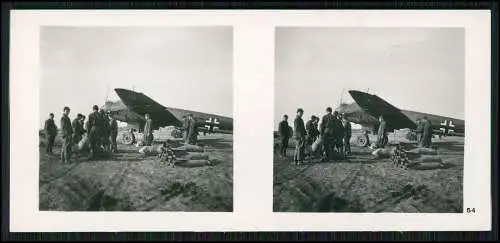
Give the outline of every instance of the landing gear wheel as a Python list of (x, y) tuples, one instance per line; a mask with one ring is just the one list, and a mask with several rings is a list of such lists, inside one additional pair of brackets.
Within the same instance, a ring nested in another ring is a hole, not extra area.
[(358, 145), (359, 146), (364, 147), (368, 145), (368, 140), (366, 136), (357, 136), (357, 140), (356, 141)]
[(175, 129), (176, 130), (172, 130), (171, 135), (173, 137), (178, 139), (183, 137), (183, 132), (181, 130)]
[(130, 145), (132, 142), (132, 137), (127, 133), (123, 133), (122, 132), (121, 137), (120, 139), (122, 144)]

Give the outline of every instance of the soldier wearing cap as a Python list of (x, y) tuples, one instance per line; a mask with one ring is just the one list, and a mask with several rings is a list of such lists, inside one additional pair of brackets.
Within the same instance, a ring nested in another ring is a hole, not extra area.
[(46, 135), (47, 139), (47, 146), (46, 150), (47, 154), (52, 155), (52, 151), (55, 139), (55, 138), (57, 135), (57, 126), (55, 125), (54, 118), (54, 114), (50, 112), (49, 117), (45, 122), (44, 127), (44, 131)]
[(296, 145), (294, 159), (295, 164), (300, 164), (304, 162), (305, 154), (305, 145), (306, 131), (302, 117), (303, 115), (303, 109), (299, 108), (297, 110), (297, 115), (294, 121), (294, 137), (296, 141)]
[(332, 113), (332, 109), (331, 107), (327, 107), (326, 111), (327, 115), (326, 113), (322, 118), (320, 126), (320, 136), (322, 136), (323, 142), (323, 148), (324, 156), (322, 160), (323, 161), (327, 161), (333, 159), (333, 152), (334, 130), (335, 124), (334, 117)]
[(91, 152), (91, 155), (89, 159), (94, 159), (97, 157), (98, 153), (99, 146), (101, 138), (102, 120), (100, 115), (98, 111), (99, 107), (96, 105), (93, 106), (93, 111), (92, 113), (88, 115), (87, 128), (87, 129)]
[(73, 120), (72, 125), (74, 131), (73, 134), (73, 141), (76, 145), (81, 140), (84, 133), (84, 129), (81, 122), (82, 116), (83, 115), (79, 113), (75, 119)]
[(70, 112), (70, 108), (68, 107), (64, 107), (60, 122), (61, 123), (62, 137), (63, 139), (61, 155), (61, 159), (63, 163), (71, 163), (71, 148), (73, 136), (73, 130), (69, 116)]
[(290, 133), (288, 122), (288, 117), (285, 113), (285, 115), (283, 115), (283, 119), (279, 124), (278, 133), (279, 131), (280, 143), (280, 154), (282, 157), (286, 157), (286, 151), (288, 147), (288, 142), (291, 134)]
[(307, 145), (311, 145), (315, 140), (317, 129), (315, 126), (316, 116), (312, 115), (310, 121), (309, 119), (306, 123), (306, 129), (307, 137), (306, 139)]

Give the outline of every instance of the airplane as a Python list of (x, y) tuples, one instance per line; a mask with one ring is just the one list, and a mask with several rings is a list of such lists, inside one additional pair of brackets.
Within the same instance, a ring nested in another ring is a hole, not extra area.
[[(145, 114), (149, 114), (153, 121), (151, 129), (156, 130), (162, 127), (166, 127), (173, 126), (174, 128), (171, 135), (176, 138), (182, 137), (181, 127), (183, 126), (183, 119), (188, 117), (191, 113), (198, 124), (198, 131), (204, 133), (213, 134), (211, 133), (233, 134), (233, 119), (229, 117), (219, 115), (163, 106), (143, 93), (121, 88), (116, 88), (115, 91), (121, 100), (115, 102), (111, 101), (106, 101), (102, 109), (107, 112), (118, 121), (125, 122), (131, 127), (135, 128), (141, 133), (145, 122)], [(129, 138), (123, 137), (122, 142), (127, 143), (131, 142)]]
[[(456, 136), (463, 137), (465, 134), (465, 129), (464, 120), (449, 117), (414, 111), (400, 109), (392, 105), (380, 97), (365, 92), (354, 90), (348, 90), (349, 94), (356, 101), (348, 104), (342, 103), (335, 109), (338, 113), (343, 114), (350, 122), (361, 125), (365, 131), (376, 134), (379, 125), (378, 116), (384, 116), (387, 126), (389, 132), (398, 129), (409, 129), (413, 132), (417, 127), (417, 120), (426, 116), (432, 125), (433, 134), (440, 136)], [(367, 134), (357, 136), (355, 140), (359, 146), (366, 146), (369, 142)]]

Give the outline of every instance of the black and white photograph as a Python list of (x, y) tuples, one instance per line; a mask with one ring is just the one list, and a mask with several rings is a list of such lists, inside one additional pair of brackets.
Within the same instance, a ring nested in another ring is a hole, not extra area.
[(342, 28), (328, 27), (277, 27), (275, 33), (275, 54), (274, 177), (273, 212), (326, 212), (463, 213), (464, 140), (465, 132), (464, 106), (465, 86), (465, 28), (369, 27), (365, 28), (349, 27)]
[(39, 211), (169, 211), (192, 212), (233, 212), (233, 186), (232, 49), (233, 34), (231, 27), (124, 27), (42, 26), (40, 30), (39, 139)]
[(491, 122), (491, 17), (488, 11), (459, 10), (455, 11), (303, 10), (250, 11), (246, 10), (133, 10), (121, 9), (94, 11), (90, 9), (46, 10), (17, 9), (11, 13), (8, 64), (9, 134), (8, 173), (9, 227), (12, 232), (348, 232), (490, 230), (493, 208)]

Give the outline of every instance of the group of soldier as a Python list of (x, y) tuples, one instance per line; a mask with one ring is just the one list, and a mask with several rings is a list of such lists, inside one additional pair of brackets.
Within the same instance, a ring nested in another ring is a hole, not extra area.
[(279, 134), (281, 141), (280, 156), (287, 157), (286, 151), (289, 139), (293, 136), (296, 143), (294, 155), (294, 159), (295, 164), (302, 164), (307, 157), (314, 157), (314, 151), (305, 149), (311, 147), (315, 143), (321, 141), (322, 146), (318, 150), (321, 155), (321, 161), (327, 161), (346, 156), (351, 154), (350, 144), (351, 134), (351, 125), (348, 120), (336, 111), (332, 113), (332, 108), (328, 107), (325, 114), (321, 119), (321, 123), (319, 117), (312, 115), (310, 120), (305, 125), (302, 117), (304, 112), (302, 108), (298, 108), (296, 117), (294, 121), (294, 127), (292, 131), (288, 123), (288, 116), (284, 115), (282, 120), (279, 125)]
[[(332, 113), (332, 108), (328, 107), (325, 114), (320, 121), (319, 117), (312, 115), (310, 120), (305, 125), (302, 118), (304, 111), (298, 107), (293, 129), (288, 124), (288, 116), (285, 114), (279, 125), (280, 149), (280, 156), (287, 157), (286, 152), (290, 138), (293, 136), (296, 143), (293, 160), (295, 164), (302, 164), (307, 157), (314, 157), (315, 154), (314, 147), (317, 147), (318, 152), (321, 156), (321, 161), (329, 161), (333, 159), (343, 158), (351, 154), (350, 141), (352, 133), (351, 125), (344, 114), (340, 114), (336, 111)], [(432, 130), (432, 124), (426, 115), (422, 118), (417, 120), (417, 127), (416, 132), (419, 146), (428, 148), (431, 146)], [(379, 116), (379, 121), (377, 135), (377, 140), (373, 146), (375, 148), (384, 148), (388, 142), (386, 122), (384, 116)]]
[[(90, 149), (90, 155), (89, 160), (97, 158), (100, 153), (117, 152), (117, 145), (116, 140), (118, 132), (118, 127), (117, 120), (112, 117), (102, 109), (100, 111), (98, 105), (93, 105), (93, 112), (88, 115), (88, 119), (85, 123), (85, 116), (81, 114), (77, 114), (77, 117), (71, 122), (69, 116), (71, 109), (68, 107), (64, 107), (60, 122), (60, 126), (62, 142), (61, 159), (63, 163), (71, 163), (72, 151), (73, 146), (81, 141), (86, 134)], [(50, 113), (48, 118), (45, 122), (44, 130), (47, 137), (47, 146), (46, 150), (47, 154), (52, 155), (53, 148), (55, 139), (58, 134), (58, 129), (54, 121), (54, 114)]]
[[(85, 116), (77, 113), (77, 117), (71, 122), (69, 116), (71, 109), (65, 106), (60, 121), (60, 126), (62, 142), (61, 159), (63, 163), (70, 163), (72, 155), (72, 147), (81, 142), (85, 135), (88, 142), (90, 155), (89, 160), (97, 159), (103, 153), (107, 154), (117, 152), (117, 143), (118, 127), (117, 120), (108, 113), (101, 109), (97, 105), (93, 105), (93, 112), (88, 115), (88, 119), (85, 123)], [(44, 130), (47, 139), (46, 153), (53, 156), (54, 139), (58, 136), (58, 128), (55, 123), (54, 118), (54, 114), (50, 113), (49, 118), (45, 121)], [(197, 123), (192, 113), (184, 118), (184, 143), (196, 145), (198, 133)], [(152, 120), (149, 114), (145, 114), (145, 120), (143, 132), (143, 139), (144, 145), (148, 146), (152, 144), (153, 140), (153, 127)], [(135, 143), (135, 137), (134, 133), (135, 129), (131, 129), (132, 143)]]

